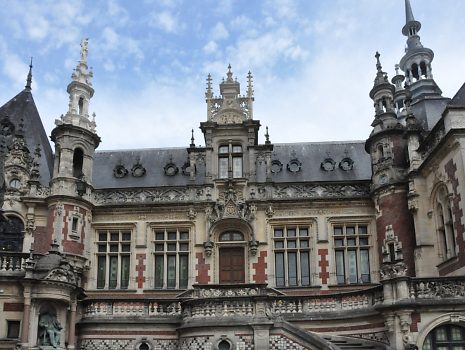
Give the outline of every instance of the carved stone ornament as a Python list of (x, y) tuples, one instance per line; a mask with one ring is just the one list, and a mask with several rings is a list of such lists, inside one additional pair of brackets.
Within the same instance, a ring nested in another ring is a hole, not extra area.
[(331, 158), (327, 158), (323, 160), (320, 165), (321, 169), (325, 171), (333, 171), (335, 168), (336, 162)]
[(191, 167), (190, 162), (185, 162), (181, 169), (182, 170), (182, 174), (186, 176), (189, 176), (191, 172), (192, 169), (195, 174), (195, 166)]
[(381, 279), (383, 280), (394, 279), (392, 278), (402, 277), (406, 276), (408, 270), (407, 267), (404, 262), (403, 263), (402, 261), (395, 264), (391, 264), (387, 265), (387, 264), (382, 265), (380, 271)]
[(170, 162), (166, 164), (163, 169), (166, 176), (175, 176), (179, 171), (178, 167), (172, 162)]
[[(382, 247), (381, 246), (383, 257), (383, 263), (390, 263), (392, 264), (398, 261), (403, 260), (402, 247), (402, 243), (395, 234), (392, 225), (386, 225), (386, 232)], [(391, 256), (391, 253), (394, 253), (394, 256)], [(390, 260), (393, 259), (393, 261)]]
[(351, 158), (347, 157), (343, 159), (342, 159), (339, 164), (339, 168), (345, 171), (348, 171), (353, 169), (354, 162)]
[(287, 165), (287, 170), (292, 173), (297, 173), (301, 171), (302, 167), (302, 163), (296, 158), (292, 159), (291, 159)]
[(195, 219), (197, 215), (197, 213), (193, 207), (192, 207), (190, 208), (189, 209), (187, 215), (190, 220), (195, 220)]
[(134, 165), (131, 170), (131, 173), (133, 177), (141, 177), (145, 175), (146, 174), (146, 170), (138, 161), (137, 164)]
[(265, 213), (268, 218), (272, 218), (275, 214), (275, 213), (271, 205), (265, 210)]
[(47, 280), (59, 282), (64, 282), (76, 285), (77, 283), (77, 279), (72, 267), (68, 264), (62, 264), (61, 266), (51, 270), (44, 279)]
[(214, 223), (222, 219), (229, 218), (236, 218), (241, 219), (247, 221), (252, 221), (255, 217), (257, 209), (255, 205), (251, 204), (252, 205), (247, 204), (242, 200), (242, 196), (237, 193), (232, 186), (228, 186), (230, 187), (220, 195), (217, 203), (211, 206), (206, 208), (206, 215), (207, 219), (210, 223)]

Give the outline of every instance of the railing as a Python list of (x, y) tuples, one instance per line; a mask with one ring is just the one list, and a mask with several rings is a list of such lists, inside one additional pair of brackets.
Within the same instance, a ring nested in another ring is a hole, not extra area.
[(435, 278), (413, 278), (410, 282), (410, 299), (448, 299), (461, 298), (465, 297), (465, 277), (461, 276), (456, 277), (452, 276), (451, 277)]
[(330, 295), (318, 295), (297, 297), (282, 295), (277, 291), (259, 286), (255, 288), (251, 286), (240, 287), (206, 286), (202, 288), (196, 287), (192, 290), (188, 291), (175, 300), (104, 300), (88, 300), (84, 312), (84, 318), (101, 317), (105, 318), (126, 317), (177, 317), (184, 320), (201, 319), (220, 317), (252, 317), (278, 315), (300, 315), (304, 317), (324, 313), (337, 313), (343, 311), (350, 312), (354, 310), (369, 310), (378, 304), (382, 303), (382, 291), (379, 286), (368, 290)]
[(7, 272), (20, 272), (24, 271), (23, 266), (25, 260), (29, 257), (29, 253), (13, 252), (0, 252), (0, 274)]

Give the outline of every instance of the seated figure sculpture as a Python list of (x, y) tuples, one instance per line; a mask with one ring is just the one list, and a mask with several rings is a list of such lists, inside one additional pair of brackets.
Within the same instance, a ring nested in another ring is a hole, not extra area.
[(60, 340), (62, 327), (56, 316), (49, 313), (45, 313), (40, 316), (39, 321), (39, 345), (43, 345), (45, 346), (50, 345), (55, 348), (59, 347)]

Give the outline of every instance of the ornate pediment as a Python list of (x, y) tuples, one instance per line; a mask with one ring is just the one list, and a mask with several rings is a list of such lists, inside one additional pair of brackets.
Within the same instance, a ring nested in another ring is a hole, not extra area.
[(76, 285), (78, 281), (76, 275), (72, 266), (66, 263), (58, 267), (53, 269), (45, 276), (44, 280), (54, 281), (59, 282), (64, 282)]
[(217, 203), (206, 208), (206, 215), (207, 219), (210, 223), (214, 223), (222, 219), (234, 218), (244, 220), (250, 222), (255, 218), (256, 210), (257, 210), (255, 205), (245, 203), (242, 193), (237, 189), (234, 188), (232, 184), (230, 184), (227, 189), (220, 193), (218, 199)]

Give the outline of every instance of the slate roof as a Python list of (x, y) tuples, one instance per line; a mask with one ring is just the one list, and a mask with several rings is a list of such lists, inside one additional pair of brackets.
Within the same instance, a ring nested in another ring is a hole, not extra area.
[(23, 127), (25, 140), (32, 157), (38, 144), (41, 150), (41, 156), (39, 164), (40, 180), (40, 184), (48, 186), (53, 169), (53, 156), (51, 147), (36, 106), (30, 89), (26, 88), (2, 106), (0, 108), (0, 117), (8, 116), (10, 120), (15, 126), (17, 131), (21, 122), (25, 125)]
[(448, 106), (451, 107), (465, 107), (465, 82), (449, 103)]
[[(371, 180), (371, 167), (370, 158), (364, 148), (364, 141), (344, 142), (293, 143), (285, 144), (275, 144), (271, 160), (282, 163), (282, 170), (272, 174), (272, 181), (280, 183), (301, 182), (344, 182), (367, 181)], [(136, 188), (170, 186), (184, 186), (192, 183), (187, 175), (183, 173), (182, 168), (188, 159), (187, 148), (166, 148), (162, 149), (146, 149), (103, 151), (95, 152), (92, 184), (96, 189), (115, 188)], [(197, 163), (195, 184), (200, 185), (205, 184), (205, 167), (203, 163)], [(137, 177), (132, 175), (131, 170), (137, 164), (142, 165), (146, 171), (145, 176)], [(169, 163), (174, 164), (178, 170), (177, 174), (173, 176), (166, 175), (164, 168)], [(127, 171), (127, 175), (119, 178), (114, 176), (114, 169), (122, 165)], [(295, 172), (287, 169), (292, 160), (301, 165), (299, 171)], [(323, 169), (322, 164), (326, 160), (333, 165), (327, 170)], [(344, 170), (342, 164), (343, 159), (349, 160), (346, 164), (350, 164), (350, 169)]]

